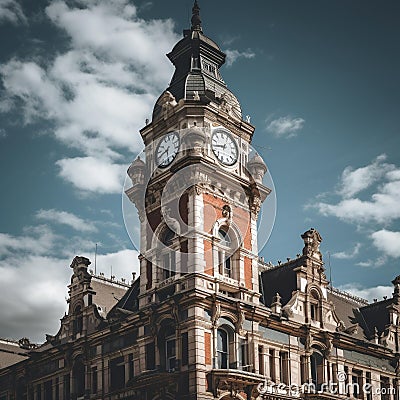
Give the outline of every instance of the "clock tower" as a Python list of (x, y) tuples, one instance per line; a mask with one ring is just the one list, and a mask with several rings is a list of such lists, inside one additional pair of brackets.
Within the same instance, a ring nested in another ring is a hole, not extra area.
[[(192, 398), (209, 398), (206, 394), (213, 390), (213, 379), (209, 371), (255, 364), (256, 352), (239, 349), (253, 339), (244, 327), (259, 303), (259, 282), (257, 236), (257, 220), (259, 209), (271, 190), (261, 183), (268, 167), (250, 146), (255, 128), (242, 118), (241, 106), (235, 95), (229, 90), (220, 73), (226, 57), (217, 44), (203, 33), (199, 5), (194, 1), (191, 30), (184, 30), (183, 37), (167, 56), (176, 68), (169, 86), (159, 97), (154, 107), (152, 119), (140, 132), (145, 145), (144, 159), (137, 158), (127, 170), (133, 186), (125, 192), (137, 208), (141, 224), (139, 309), (148, 317), (149, 329), (143, 328), (143, 340), (159, 348), (164, 346), (168, 354), (163, 358), (163, 351), (155, 353), (155, 365), (163, 365), (166, 370), (181, 371), (177, 392), (182, 397), (184, 393), (191, 393)], [(225, 325), (231, 348), (230, 355), (223, 355), (218, 327)], [(242, 384), (244, 392), (253, 386)], [(150, 347), (143, 346), (143, 352), (151, 351)]]

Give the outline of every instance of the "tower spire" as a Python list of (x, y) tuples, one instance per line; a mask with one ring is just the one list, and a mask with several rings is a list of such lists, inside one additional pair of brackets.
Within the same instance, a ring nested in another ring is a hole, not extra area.
[(200, 8), (198, 4), (197, 0), (195, 0), (192, 10), (192, 16), (191, 21), (192, 25), (191, 30), (193, 31), (197, 31), (201, 32), (202, 31), (201, 22), (200, 12)]

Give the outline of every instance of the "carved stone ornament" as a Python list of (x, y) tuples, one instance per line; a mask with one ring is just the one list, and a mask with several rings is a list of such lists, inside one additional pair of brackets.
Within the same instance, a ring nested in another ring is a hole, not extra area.
[(397, 377), (400, 376), (400, 357), (399, 353), (396, 357), (395, 372)]
[(204, 188), (198, 185), (195, 185), (194, 187), (195, 191), (198, 196), (202, 194), (204, 192)]
[(73, 278), (76, 277), (78, 278), (79, 282), (88, 281), (90, 282), (92, 276), (88, 273), (87, 269), (88, 267), (91, 263), (89, 259), (85, 257), (80, 256), (76, 256), (73, 260), (70, 266), (73, 270)]
[(221, 306), (219, 302), (214, 299), (213, 305), (212, 308), (212, 314), (211, 321), (213, 326), (216, 326), (219, 319), (221, 315)]
[(251, 210), (253, 215), (257, 218), (260, 210), (261, 208), (262, 202), (259, 196), (253, 196), (251, 202)]
[(156, 337), (159, 330), (159, 325), (157, 322), (157, 315), (155, 311), (153, 310), (151, 310), (150, 318), (150, 328), (151, 334), (154, 338)]
[(346, 327), (343, 321), (341, 319), (338, 323), (336, 330), (338, 332), (344, 332), (346, 328)]
[(243, 327), (245, 320), (245, 314), (243, 309), (240, 303), (237, 303), (237, 319), (236, 329), (237, 333), (241, 336), (243, 336), (247, 333), (246, 332), (243, 328)]
[(322, 255), (319, 249), (319, 247), (322, 241), (322, 239), (318, 231), (313, 228), (310, 229), (303, 234), (301, 236), (304, 242), (303, 253), (303, 255), (310, 257), (314, 257), (320, 260), (322, 260)]
[(173, 303), (171, 307), (171, 314), (174, 319), (175, 322), (178, 327), (179, 324), (179, 309), (177, 304), (175, 303)]
[(232, 219), (232, 210), (230, 205), (224, 205), (222, 208), (222, 216), (227, 219), (230, 220)]
[(178, 221), (170, 215), (171, 211), (169, 208), (169, 207), (164, 206), (163, 208), (162, 206), (162, 215), (164, 220), (167, 225), (176, 235), (180, 235), (180, 225)]
[(295, 293), (289, 301), (283, 308), (282, 306), (282, 314), (289, 318), (292, 318), (295, 312), (297, 312), (297, 311), (299, 304), (299, 291), (296, 291)]
[(242, 119), (242, 114), (239, 102), (237, 100), (231, 92), (227, 91), (221, 95), (219, 99), (220, 103), (219, 108), (220, 106), (220, 110), (226, 113), (230, 116), (235, 118)]
[(324, 332), (324, 343), (326, 347), (324, 351), (325, 357), (329, 359), (330, 355), (331, 356), (333, 348), (332, 339), (329, 335), (328, 332)]
[(305, 350), (307, 353), (311, 353), (312, 351), (313, 338), (312, 335), (310, 328), (310, 327), (307, 326), (306, 328), (305, 345)]
[(158, 103), (162, 104), (161, 105), (164, 117), (165, 118), (167, 118), (170, 113), (177, 104), (175, 97), (168, 91), (165, 91)]

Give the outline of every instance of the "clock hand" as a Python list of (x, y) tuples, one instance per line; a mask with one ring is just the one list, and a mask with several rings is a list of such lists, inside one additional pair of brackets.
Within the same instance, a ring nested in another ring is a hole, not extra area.
[(163, 158), (161, 157), (168, 152), (168, 148), (162, 152), (159, 156), (159, 158)]

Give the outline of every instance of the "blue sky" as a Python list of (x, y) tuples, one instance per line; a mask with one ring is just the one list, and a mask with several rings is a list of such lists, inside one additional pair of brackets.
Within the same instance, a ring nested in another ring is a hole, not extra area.
[[(121, 208), (122, 187), (127, 167), (142, 147), (138, 131), (150, 116), (155, 99), (167, 87), (173, 71), (165, 55), (189, 25), (192, 1), (134, 1), (122, 0), (96, 1), (29, 1), (1, 0), (0, 5), (0, 34), (3, 39), (0, 51), (0, 182), (2, 189), (0, 216), (0, 336), (43, 340), (45, 333), (55, 333), (65, 308), (66, 287), (71, 273), (69, 264), (76, 253), (93, 259), (96, 242), (99, 253), (97, 271), (128, 279), (137, 267), (137, 254), (125, 230)], [(253, 144), (266, 160), (276, 188), (277, 212), (274, 230), (261, 255), (273, 262), (295, 256), (302, 248), (300, 234), (312, 226), (318, 229), (324, 239), (322, 249), (327, 263), (329, 252), (334, 285), (370, 299), (392, 293), (390, 280), (400, 273), (400, 137), (399, 132), (400, 54), (400, 5), (398, 1), (320, 1), (260, 0), (245, 4), (236, 0), (201, 0), (200, 4), (204, 33), (217, 41), (228, 56), (221, 73), (256, 128)]]

